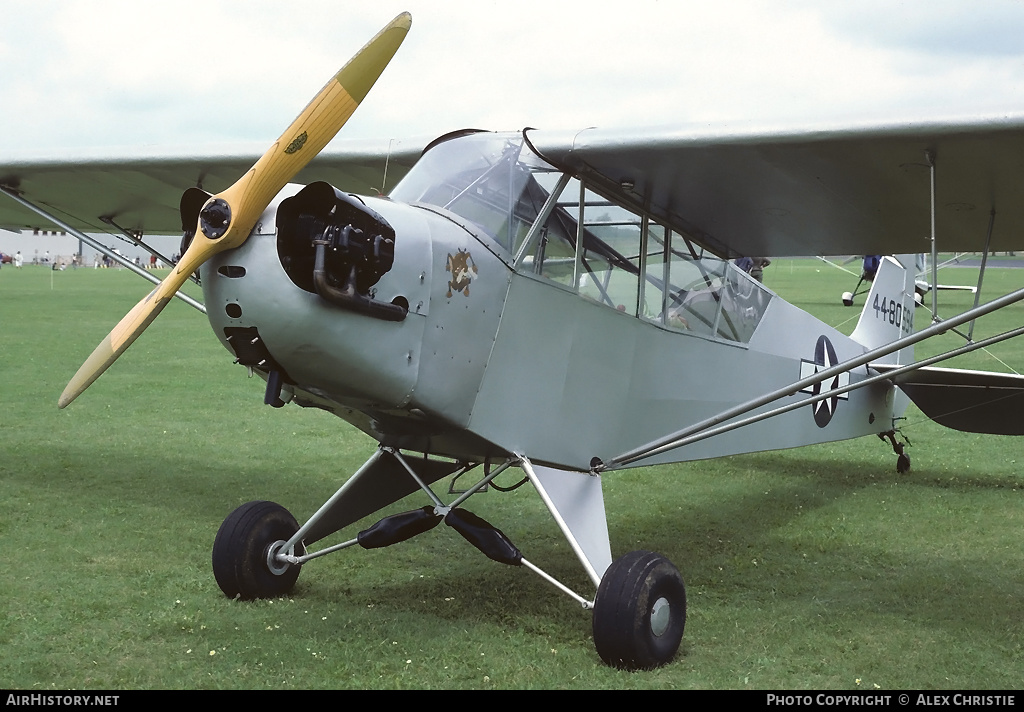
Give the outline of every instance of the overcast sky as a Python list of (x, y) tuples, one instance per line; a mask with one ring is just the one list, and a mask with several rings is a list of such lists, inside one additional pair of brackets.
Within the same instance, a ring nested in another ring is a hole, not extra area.
[(663, 1), (574, 2), (415, 0), (356, 3), (333, 0), (272, 1), (4, 0), (0, 52), (0, 157), (15, 151), (59, 155), (60, 149), (150, 145), (189, 148), (271, 143), (340, 66), (397, 12), (411, 10), (414, 24), (405, 44), (342, 135), (354, 138), (421, 137), (470, 126), (489, 129), (546, 128), (620, 127), (754, 121), (806, 123), (1024, 113), (1024, 3), (1017, 0), (921, 0)]

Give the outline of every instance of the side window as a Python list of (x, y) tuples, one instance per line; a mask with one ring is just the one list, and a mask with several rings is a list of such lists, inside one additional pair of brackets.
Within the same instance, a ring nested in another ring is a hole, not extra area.
[(690, 255), (673, 250), (670, 263), (669, 307), (666, 312), (666, 326), (729, 341), (748, 342), (765, 311), (771, 296), (760, 284), (728, 262), (712, 257), (694, 258)]
[(768, 306), (771, 294), (758, 283), (726, 261), (712, 257), (693, 257), (684, 238), (667, 227), (611, 202), (582, 186), (579, 180), (551, 172), (535, 172), (530, 207), (539, 217), (528, 230), (518, 229), (514, 238), (516, 268), (562, 285), (587, 300), (671, 329), (734, 342), (747, 343)]
[(768, 305), (771, 295), (762, 286), (748, 274), (729, 264), (723, 293), (722, 310), (718, 330), (720, 337), (745, 343), (749, 341)]
[(587, 190), (575, 179), (564, 179), (544, 189), (556, 196), (546, 215), (541, 211), (541, 221), (533, 227), (523, 243), (517, 248), (516, 267), (559, 283), (576, 292), (584, 298), (635, 316), (638, 312), (641, 218)]
[(695, 259), (688, 254), (674, 249), (670, 261), (670, 292), (669, 307), (666, 314), (666, 322), (668, 326), (707, 336), (713, 336), (716, 331), (725, 263), (719, 260)]
[(670, 233), (668, 229), (653, 222), (647, 222), (645, 238), (643, 243), (646, 254), (644, 279), (641, 285), (641, 317), (659, 324), (664, 324), (668, 306), (670, 293), (666, 257), (669, 245)]
[(584, 219), (583, 223), (585, 238), (582, 252), (580, 277), (578, 286), (580, 295), (634, 316), (638, 315), (639, 269), (641, 242), (641, 218), (636, 215), (588, 192), (584, 209)]
[(530, 232), (516, 246), (516, 268), (541, 276), (573, 289), (576, 272), (576, 238), (577, 232), (579, 184), (577, 180), (565, 180), (551, 174), (542, 177), (538, 175), (538, 181), (547, 193), (550, 202), (546, 216), (541, 214), (542, 221), (532, 227)]

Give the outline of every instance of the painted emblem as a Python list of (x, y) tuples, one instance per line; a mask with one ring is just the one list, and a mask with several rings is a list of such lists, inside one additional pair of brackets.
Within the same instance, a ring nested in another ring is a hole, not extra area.
[(304, 132), (293, 139), (292, 142), (283, 150), (287, 154), (293, 154), (300, 150), (306, 142), (308, 138), (307, 132)]
[(469, 296), (469, 287), (478, 270), (469, 252), (460, 248), (456, 255), (447, 254), (446, 271), (452, 273), (452, 278), (448, 283), (447, 297), (452, 297), (454, 292), (462, 291), (465, 296)]
[[(828, 369), (837, 364), (838, 360), (834, 347), (826, 336), (822, 335), (817, 340), (813, 362), (801, 360), (800, 378), (802, 379)], [(824, 428), (829, 424), (835, 412), (839, 399), (847, 400), (849, 396), (846, 393), (821, 400), (812, 405), (813, 413), (815, 422), (819, 428)], [(847, 386), (849, 382), (849, 373), (845, 372), (801, 390), (801, 392), (816, 396), (823, 392)]]

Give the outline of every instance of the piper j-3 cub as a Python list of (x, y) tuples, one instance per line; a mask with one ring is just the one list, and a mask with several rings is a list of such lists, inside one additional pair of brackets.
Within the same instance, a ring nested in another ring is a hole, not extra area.
[[(946, 250), (1021, 247), (1024, 123), (1021, 119), (777, 131), (695, 129), (635, 137), (591, 128), (580, 132), (454, 133), (413, 149), (334, 148), (305, 167), (331, 140), (396, 52), (411, 23), (402, 14), (341, 70), (262, 157), (197, 159), (146, 157), (72, 165), (47, 160), (0, 163), (0, 184), (11, 199), (0, 215), (2, 225), (30, 226), (40, 213), (78, 236), (101, 220), (133, 237), (184, 230), (187, 249), (169, 276), (128, 313), (73, 377), (58, 404), (69, 405), (138, 337), (190, 276), (199, 271), (209, 324), (232, 358), (265, 380), (265, 403), (325, 409), (376, 438), (380, 448), (303, 524), (271, 501), (246, 503), (227, 517), (216, 536), (212, 554), (215, 578), (227, 597), (274, 597), (289, 591), (304, 565), (332, 551), (393, 545), (446, 523), (494, 561), (529, 568), (592, 612), (594, 643), (602, 660), (628, 669), (656, 667), (674, 658), (685, 628), (686, 596), (682, 576), (664, 556), (643, 550), (612, 558), (601, 478), (623, 468), (806, 445), (869, 435), (890, 440), (902, 470), (909, 466), (896, 425), (910, 397), (946, 426), (1021, 435), (1020, 377), (940, 369), (913, 361), (913, 344), (1024, 298), (1023, 289), (933, 325), (914, 323), (914, 262), (884, 256), (855, 331), (848, 337), (792, 306), (730, 264), (740, 255), (913, 254), (935, 223)], [(467, 501), (512, 467), (542, 498), (596, 590), (576, 592), (544, 571), (495, 526), (466, 509)], [(411, 494), (422, 504), (328, 545), (327, 538)], [(386, 164), (401, 180), (387, 196), (360, 197), (347, 191), (374, 192)], [(1014, 227), (1013, 231), (992, 230), (991, 213)], [(461, 495), (437, 483), (460, 477)], [(956, 351), (1020, 334), (1019, 329)]]

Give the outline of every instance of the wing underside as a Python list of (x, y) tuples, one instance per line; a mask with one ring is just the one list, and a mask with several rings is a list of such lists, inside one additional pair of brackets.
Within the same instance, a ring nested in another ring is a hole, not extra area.
[(982, 251), (992, 210), (996, 213), (991, 249), (1000, 251), (1024, 247), (1024, 136), (1024, 115), (991, 119), (837, 127), (766, 129), (762, 128), (698, 127), (646, 135), (629, 135), (610, 130), (590, 129), (574, 133), (527, 132), (532, 144), (548, 161), (587, 177), (604, 192), (614, 194), (682, 230), (700, 244), (721, 256), (762, 255), (785, 256), (916, 253), (930, 251), (931, 218), (929, 155), (934, 159), (937, 184), (937, 240), (940, 250)]
[[(17, 193), (83, 232), (107, 232), (110, 228), (99, 218), (110, 217), (121, 227), (146, 234), (181, 234), (182, 228), (179, 207), (183, 190), (195, 186), (214, 193), (224, 189), (251, 167), (265, 147), (261, 146), (250, 152), (243, 150), (229, 154), (175, 153), (161, 150), (123, 151), (102, 157), (96, 154), (0, 160), (0, 187)], [(336, 141), (296, 177), (297, 182), (327, 181), (341, 190), (370, 195), (388, 191), (409, 169), (421, 153), (425, 141)], [(33, 212), (0, 195), (0, 228), (16, 230), (42, 226), (40, 218)]]

